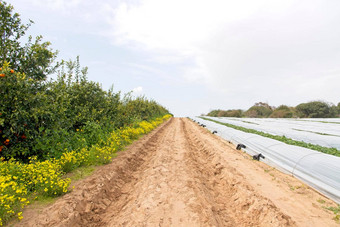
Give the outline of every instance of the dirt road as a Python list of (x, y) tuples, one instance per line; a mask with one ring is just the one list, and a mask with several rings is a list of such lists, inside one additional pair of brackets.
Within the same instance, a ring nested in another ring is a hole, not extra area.
[(241, 151), (234, 150), (234, 146), (207, 131), (188, 119), (173, 118), (157, 129), (133, 144), (115, 158), (111, 164), (101, 167), (91, 176), (76, 183), (75, 188), (72, 192), (60, 198), (53, 204), (41, 210), (24, 212), (24, 219), (16, 226), (187, 226), (340, 226), (332, 220), (333, 214), (321, 207), (335, 204), (293, 178), (252, 159)]

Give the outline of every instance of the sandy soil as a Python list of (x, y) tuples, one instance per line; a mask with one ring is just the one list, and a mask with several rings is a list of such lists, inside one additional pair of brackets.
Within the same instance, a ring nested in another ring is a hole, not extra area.
[(187, 226), (340, 226), (332, 220), (333, 214), (321, 207), (336, 205), (332, 202), (291, 176), (282, 173), (258, 161), (254, 161), (245, 153), (235, 150), (234, 146), (207, 131), (188, 119), (172, 118), (157, 129), (130, 146), (109, 164), (100, 168), (92, 175), (76, 183), (73, 191), (58, 199), (54, 204), (39, 210), (28, 209), (24, 213), (24, 219), (15, 226)]

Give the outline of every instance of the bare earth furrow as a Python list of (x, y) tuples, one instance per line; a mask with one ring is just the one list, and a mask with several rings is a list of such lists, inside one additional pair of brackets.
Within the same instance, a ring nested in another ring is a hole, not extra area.
[(185, 132), (188, 143), (188, 150), (193, 151), (188, 153), (189, 157), (185, 159), (192, 168), (193, 175), (200, 180), (204, 190), (208, 195), (211, 199), (213, 213), (217, 218), (219, 226), (294, 226), (295, 224), (290, 217), (284, 214), (269, 200), (256, 193), (252, 187), (246, 183), (243, 176), (235, 169), (225, 164), (222, 160), (213, 144), (204, 143), (199, 133), (195, 132), (195, 128), (188, 126), (182, 130)]
[[(111, 164), (101, 167), (91, 176), (77, 183), (73, 191), (57, 200), (54, 204), (39, 211), (27, 210), (24, 214), (24, 219), (16, 226), (197, 226), (338, 226), (335, 222), (331, 220), (332, 215), (323, 209), (315, 205), (315, 201), (321, 196), (307, 187), (293, 191), (288, 188), (292, 185), (302, 184), (295, 179), (272, 169), (262, 163), (253, 161), (245, 154), (232, 148), (229, 144), (188, 119), (172, 118), (157, 129), (133, 144), (115, 158)], [(333, 203), (322, 196), (327, 204)]]

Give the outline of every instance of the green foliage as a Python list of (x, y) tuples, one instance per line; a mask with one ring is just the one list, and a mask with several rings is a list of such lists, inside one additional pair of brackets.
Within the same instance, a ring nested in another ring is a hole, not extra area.
[(245, 116), (248, 117), (255, 118), (268, 117), (272, 114), (273, 110), (271, 106), (270, 106), (266, 103), (258, 102), (260, 103), (255, 103), (255, 105), (251, 107), (245, 112)]
[(275, 109), (276, 110), (280, 110), (289, 111), (292, 109), (285, 105), (280, 105), (280, 106)]
[[(5, 76), (0, 78), (0, 95), (2, 98), (2, 102), (0, 108), (2, 123), (0, 127), (0, 139), (3, 144), (8, 141), (5, 147), (2, 151), (1, 155), (7, 157), (24, 157), (29, 151), (30, 143), (30, 139), (36, 136), (38, 131), (45, 123), (48, 118), (48, 114), (46, 111), (45, 106), (39, 109), (37, 107), (41, 106), (45, 99), (43, 92), (43, 85), (36, 81), (28, 78), (23, 74), (15, 72), (11, 73), (11, 69), (9, 68), (9, 64), (5, 63), (0, 72)], [(8, 151), (11, 147), (12, 152)]]
[(113, 157), (115, 157), (117, 151), (122, 149), (140, 136), (149, 132), (172, 116), (166, 115), (149, 122), (143, 121), (135, 124), (135, 127), (126, 127), (112, 131), (107, 135), (105, 140), (101, 141), (99, 144), (95, 144), (88, 149), (83, 148), (77, 151), (64, 152), (60, 158), (40, 161), (35, 158), (37, 157), (29, 158), (29, 163), (22, 163), (12, 159), (8, 161), (0, 160), (0, 225), (5, 224), (12, 218), (17, 216), (20, 221), (22, 218), (22, 209), (29, 204), (32, 198), (45, 201), (49, 198), (58, 196), (67, 193), (70, 189), (71, 180), (65, 177), (65, 174), (76, 169), (73, 179), (83, 177), (89, 174), (94, 170), (93, 166), (106, 164), (110, 162)]
[(326, 209), (332, 211), (335, 215), (335, 217), (333, 219), (338, 222), (340, 221), (340, 205), (337, 206), (339, 207), (326, 207)]
[(292, 145), (303, 147), (314, 150), (340, 157), (340, 151), (335, 148), (331, 148), (325, 147), (319, 145), (315, 145), (310, 143), (306, 143), (304, 142), (291, 139), (284, 136), (274, 135), (267, 133), (255, 130), (242, 127), (227, 123), (223, 123), (218, 121), (207, 118), (201, 117), (202, 119), (211, 121), (231, 128), (245, 132), (250, 133), (256, 134), (261, 136), (277, 140), (283, 142), (287, 144)]
[(127, 97), (125, 101), (126, 102), (123, 108), (125, 112), (125, 115), (130, 116), (135, 119), (132, 121), (138, 121), (151, 119), (154, 115), (159, 116), (161, 116), (168, 111), (166, 109), (153, 100), (148, 100), (146, 97), (142, 96), (143, 97), (138, 97), (134, 99), (130, 98), (132, 97)]
[(280, 105), (278, 108), (274, 109), (274, 110), (270, 115), (269, 117), (272, 118), (292, 118), (293, 116), (293, 110), (289, 107), (285, 105)]
[(258, 102), (260, 103), (255, 103), (255, 105), (250, 108), (245, 112), (244, 113), (241, 109), (223, 110), (216, 110), (210, 111), (207, 115), (207, 116), (216, 117), (239, 117), (237, 118), (244, 117), (267, 117), (273, 112), (273, 108), (266, 103)]
[(239, 109), (235, 109), (237, 110), (214, 110), (208, 113), (207, 116), (216, 117), (242, 117), (243, 115), (243, 111)]
[(80, 75), (76, 72), (85, 71), (73, 67), (76, 62), (69, 61), (64, 64), (68, 67), (68, 74), (61, 70), (56, 81), (48, 81), (35, 80), (17, 72), (11, 73), (11, 69), (7, 63), (3, 67), (0, 73), (6, 75), (0, 78), (0, 94), (3, 98), (0, 108), (0, 135), (2, 146), (0, 155), (6, 159), (13, 158), (25, 161), (31, 156), (36, 156), (40, 159), (59, 158), (63, 152), (89, 147), (105, 139), (105, 135), (116, 128), (124, 127), (143, 120), (150, 120), (168, 113), (166, 109), (154, 101), (141, 97), (133, 98), (128, 95), (122, 98), (120, 92), (104, 91), (98, 83), (88, 81), (85, 74)]
[(242, 117), (243, 113), (243, 111), (239, 109), (238, 110), (234, 110), (220, 111), (220, 114), (219, 112), (218, 117)]
[(30, 36), (26, 44), (22, 45), (22, 40), (26, 32), (33, 22), (32, 20), (27, 24), (22, 24), (19, 13), (13, 12), (14, 7), (4, 1), (0, 0), (0, 15), (1, 13), (0, 22), (0, 65), (2, 65), (6, 62), (10, 62), (12, 69), (27, 74), (29, 77), (40, 80), (45, 79), (47, 75), (55, 71), (59, 64), (52, 65), (57, 55), (56, 50), (55, 52), (50, 48), (51, 42), (42, 42), (42, 36), (38, 36), (35, 40)]
[(335, 117), (337, 116), (337, 112), (336, 107), (330, 104), (324, 102), (318, 101), (313, 101), (311, 102), (299, 104), (296, 108), (297, 114), (299, 117), (308, 118), (330, 118)]
[(220, 111), (223, 111), (219, 109), (217, 110), (213, 110), (208, 113), (207, 116), (213, 117), (217, 117)]
[(56, 81), (47, 81), (45, 76), (54, 71), (59, 64), (52, 66), (56, 53), (49, 49), (50, 42), (42, 42), (40, 35), (34, 42), (30, 36), (28, 43), (21, 47), (20, 41), (31, 24), (22, 25), (18, 14), (13, 12), (13, 7), (0, 0), (1, 19), (0, 32), (0, 95), (1, 99), (0, 110), (0, 226), (15, 215), (22, 220), (22, 208), (28, 204), (29, 195), (36, 195), (57, 196), (67, 192), (71, 180), (61, 177), (65, 173), (84, 165), (96, 165), (109, 163), (117, 151), (143, 134), (147, 133), (170, 117), (168, 110), (157, 103), (144, 97), (132, 98), (129, 94), (121, 98), (120, 92), (106, 91), (97, 83), (87, 80), (87, 67), (80, 69), (79, 58), (61, 63)]
[(208, 113), (207, 116), (216, 117), (245, 117), (264, 118), (268, 117), (273, 118), (291, 118), (295, 117), (308, 118), (327, 118), (340, 117), (340, 101), (337, 106), (327, 103), (319, 101), (314, 101), (312, 102), (299, 104), (298, 106), (294, 107), (289, 107), (285, 105), (281, 105), (276, 108), (270, 106), (266, 103), (261, 102), (257, 103), (245, 112), (241, 110), (213, 110)]
[(21, 24), (20, 14), (16, 13), (13, 13), (13, 6), (9, 5), (5, 2), (1, 0), (0, 3), (0, 11), (1, 15), (0, 22), (1, 20), (0, 31), (1, 38), (0, 43), (0, 55), (2, 62), (2, 64), (11, 57), (10, 55), (12, 51), (17, 49), (20, 47), (19, 40), (22, 37), (33, 22), (31, 21), (26, 25)]
[[(0, 8), (1, 12), (0, 25), (0, 95), (2, 99), (0, 106), (0, 156), (8, 160), (12, 158), (27, 162), (29, 157), (35, 156), (42, 160), (61, 157), (65, 151), (71, 151), (89, 147), (106, 139), (107, 133), (119, 128), (134, 124), (139, 121), (150, 120), (167, 114), (168, 110), (161, 106), (153, 100), (149, 100), (144, 97), (132, 98), (129, 94), (121, 98), (120, 92), (106, 91), (97, 83), (87, 80), (87, 67), (80, 68), (79, 55), (75, 61), (69, 60), (52, 66), (57, 53), (52, 51), (49, 42), (42, 42), (42, 37), (38, 36), (34, 41), (31, 36), (23, 47), (20, 42), (28, 29), (33, 22), (23, 26), (19, 14), (13, 12), (13, 7), (5, 2), (0, 0)], [(59, 65), (57, 81), (47, 81), (46, 76), (55, 71)]]

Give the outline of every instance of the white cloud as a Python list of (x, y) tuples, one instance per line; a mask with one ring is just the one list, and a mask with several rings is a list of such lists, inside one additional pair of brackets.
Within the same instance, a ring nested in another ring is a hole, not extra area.
[(137, 87), (132, 90), (134, 94), (141, 94), (143, 92), (143, 88), (140, 86)]
[(56, 10), (63, 10), (63, 11), (75, 8), (79, 6), (84, 1), (80, 0), (33, 0), (32, 3), (39, 6), (46, 7)]
[[(325, 71), (330, 68), (340, 70), (339, 62), (340, 34), (338, 27), (340, 4), (336, 1), (274, 1), (268, 0), (254, 1), (250, 0), (236, 1), (214, 0), (208, 1), (186, 0), (171, 0), (167, 1), (151, 0), (147, 0), (132, 4), (121, 3), (113, 12), (110, 22), (112, 26), (112, 36), (117, 44), (131, 46), (148, 51), (153, 55), (152, 59), (161, 62), (170, 64), (179, 63), (184, 60), (191, 59), (192, 64), (181, 68), (181, 77), (187, 81), (205, 84), (212, 89), (225, 94), (244, 90), (259, 97), (264, 97), (268, 96), (280, 98), (279, 92), (291, 93), (290, 100), (302, 91), (311, 96), (317, 91), (320, 97), (331, 99), (334, 94), (340, 95), (339, 92), (330, 91), (325, 79), (321, 78), (331, 78), (336, 84), (340, 84), (340, 75), (328, 77)], [(300, 83), (287, 84), (286, 81), (294, 81), (297, 75), (300, 79)]]
[(237, 1), (214, 0), (208, 1), (186, 0), (169, 0), (165, 1), (153, 0), (146, 0), (134, 5), (123, 3), (111, 12), (114, 12), (112, 23), (114, 27), (114, 34), (118, 41), (125, 42), (136, 41), (151, 49), (158, 49), (171, 52), (181, 52), (182, 55), (191, 54), (200, 51), (200, 45), (222, 28), (228, 23), (234, 23), (250, 17), (255, 13), (260, 10), (261, 6), (266, 4), (272, 7), (274, 12), (286, 7), (288, 1), (281, 1), (281, 3), (275, 5), (271, 3), (272, 1)]
[[(81, 50), (97, 50), (89, 53), (87, 57), (93, 61), (101, 58), (104, 62), (105, 76), (119, 74), (121, 83), (125, 90), (130, 90), (129, 86), (140, 85), (152, 95), (165, 96), (164, 88), (173, 86), (179, 94), (183, 93), (196, 98), (199, 94), (206, 98), (199, 100), (206, 109), (210, 106), (222, 108), (246, 108), (258, 101), (268, 101), (271, 105), (287, 104), (292, 105), (316, 99), (321, 99), (335, 103), (339, 102), (340, 91), (337, 87), (340, 82), (340, 31), (338, 27), (340, 19), (340, 1), (336, 0), (274, 0), (153, 0), (103, 0), (99, 1), (83, 0), (33, 0), (29, 2), (24, 0), (12, 0), (14, 5), (21, 6), (25, 15), (25, 9), (38, 17), (36, 26), (45, 22), (46, 27), (56, 31), (60, 38), (75, 39), (80, 43), (85, 40), (90, 43), (78, 45)], [(108, 57), (108, 48), (101, 49), (107, 40), (114, 44), (113, 59)], [(192, 100), (181, 104), (188, 109), (194, 109)], [(164, 85), (162, 92), (156, 93), (160, 85)], [(171, 101), (175, 107), (179, 100)], [(68, 52), (62, 48), (60, 52)], [(93, 78), (99, 78), (97, 74)]]
[[(50, 15), (46, 20), (54, 25), (53, 26), (57, 28), (59, 26), (55, 23), (63, 23), (64, 29), (70, 27), (80, 30), (80, 28), (87, 33), (91, 32), (93, 30), (99, 30), (95, 27), (101, 27), (106, 25), (105, 18), (106, 9), (104, 7), (106, 4), (106, 2), (113, 2), (109, 0), (103, 0), (98, 3), (98, 1), (84, 0), (33, 0), (29, 1), (21, 0), (12, 0), (17, 7), (20, 3), (20, 6), (29, 10), (33, 10), (37, 13)], [(113, 6), (117, 3), (113, 3), (109, 3)], [(42, 21), (36, 21), (40, 23)]]

